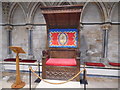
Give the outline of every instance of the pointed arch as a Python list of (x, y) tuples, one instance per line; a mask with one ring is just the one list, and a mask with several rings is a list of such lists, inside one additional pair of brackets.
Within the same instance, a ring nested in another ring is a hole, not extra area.
[(30, 12), (29, 13), (29, 19), (28, 17), (29, 21), (28, 19), (29, 23), (33, 23), (34, 19), (35, 13), (40, 6), (44, 6), (43, 3), (35, 3), (32, 8)]
[(88, 6), (89, 3), (91, 3), (97, 6), (100, 12), (101, 18), (103, 23), (104, 21), (105, 23), (107, 16), (107, 15), (104, 5), (100, 2), (86, 2), (84, 5), (81, 15), (80, 22), (83, 22), (83, 18), (84, 14), (85, 11), (87, 6)]
[[(13, 3), (10, 9), (8, 17), (8, 24), (12, 23), (13, 21), (13, 16), (15, 11), (17, 7), (20, 7), (24, 15), (24, 18), (26, 19), (26, 15), (25, 11), (23, 7), (20, 3), (16, 2), (14, 3)], [(26, 21), (26, 20), (25, 20), (25, 21)]]
[[(113, 19), (112, 15), (114, 14), (114, 10), (117, 8), (118, 4), (118, 2), (115, 2), (113, 5), (109, 14), (109, 18), (111, 21), (112, 23), (112, 17)], [(117, 12), (118, 12), (118, 11), (117, 10)], [(117, 15), (118, 15), (118, 14), (117, 13)]]

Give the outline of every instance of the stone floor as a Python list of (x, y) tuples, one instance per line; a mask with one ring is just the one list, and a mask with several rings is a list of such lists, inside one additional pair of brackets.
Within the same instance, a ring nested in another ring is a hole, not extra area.
[[(118, 81), (120, 81), (120, 79), (114, 78), (98, 77), (87, 77), (88, 83), (87, 88), (118, 88)], [(83, 88), (83, 85), (80, 85), (79, 82), (69, 82), (68, 84), (62, 85), (58, 85), (56, 86), (48, 84), (42, 81), (41, 82), (40, 84), (36, 83), (33, 82), (37, 79), (36, 78), (32, 73), (32, 88), (37, 88), (35, 87), (40, 88)], [(0, 84), (0, 88), (7, 88), (11, 88), (11, 86), (15, 80), (15, 73), (13, 72), (3, 72), (2, 76), (2, 80), (1, 78), (0, 83), (2, 83), (2, 87), (1, 86)], [(29, 88), (29, 73), (24, 72), (26, 73), (21, 73), (21, 80), (25, 82), (26, 84), (24, 88)], [(55, 82), (61, 82), (63, 81), (58, 81), (50, 80), (48, 81)], [(70, 86), (67, 86), (68, 85)]]

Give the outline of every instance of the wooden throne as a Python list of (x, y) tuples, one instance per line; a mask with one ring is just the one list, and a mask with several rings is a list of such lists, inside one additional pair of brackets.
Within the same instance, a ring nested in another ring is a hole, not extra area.
[[(71, 78), (80, 71), (80, 50), (79, 52), (80, 44), (80, 17), (83, 6), (81, 5), (75, 5), (73, 6), (65, 6), (47, 7), (41, 7), (42, 12), (46, 21), (47, 27), (47, 41), (46, 50), (43, 50), (42, 55), (43, 53), (42, 62), (42, 78), (47, 79), (55, 79), (66, 80)], [(80, 79), (80, 77), (79, 76), (74, 79), (74, 80), (79, 81)]]

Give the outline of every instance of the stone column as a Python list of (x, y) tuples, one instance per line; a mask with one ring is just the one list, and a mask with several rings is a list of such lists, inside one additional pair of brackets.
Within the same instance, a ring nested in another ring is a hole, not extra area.
[(13, 27), (11, 26), (5, 26), (5, 30), (7, 30), (7, 50), (8, 56), (11, 56), (12, 55), (12, 51), (10, 50), (9, 46), (12, 46), (12, 31)]
[(109, 24), (105, 24), (102, 26), (103, 34), (103, 47), (102, 51), (103, 49), (102, 58), (103, 60), (104, 58), (104, 62), (108, 62), (106, 61), (105, 60), (109, 60), (107, 58), (108, 54), (107, 56), (108, 52), (108, 36), (110, 29), (111, 25)]
[(28, 31), (28, 56), (30, 56), (30, 58), (33, 58), (33, 26), (31, 25), (27, 25), (26, 28)]

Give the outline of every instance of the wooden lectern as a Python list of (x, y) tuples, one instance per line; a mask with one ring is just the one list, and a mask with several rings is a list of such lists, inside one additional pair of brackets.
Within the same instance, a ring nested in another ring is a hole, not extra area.
[(20, 78), (20, 74), (19, 65), (19, 53), (26, 53), (21, 47), (13, 46), (8, 47), (14, 52), (16, 53), (16, 82), (12, 84), (11, 88), (23, 88), (25, 86), (25, 82), (22, 82)]

